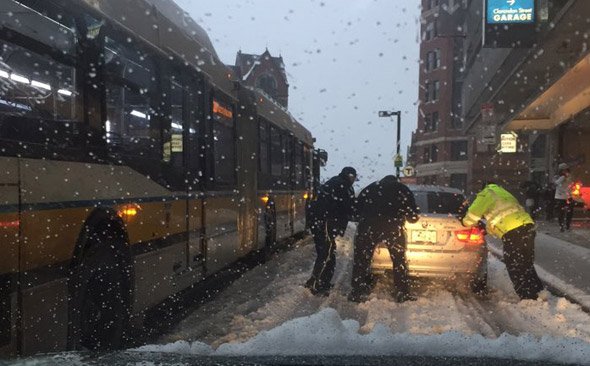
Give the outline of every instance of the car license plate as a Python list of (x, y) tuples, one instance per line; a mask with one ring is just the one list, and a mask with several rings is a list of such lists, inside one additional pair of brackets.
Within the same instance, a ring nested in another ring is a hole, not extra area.
[(436, 231), (426, 230), (413, 230), (411, 233), (411, 242), (416, 243), (436, 243), (437, 241), (437, 233)]

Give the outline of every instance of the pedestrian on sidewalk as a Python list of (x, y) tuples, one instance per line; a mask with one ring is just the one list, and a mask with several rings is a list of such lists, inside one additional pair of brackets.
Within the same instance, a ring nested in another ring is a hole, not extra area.
[(572, 180), (568, 164), (562, 163), (558, 167), (558, 174), (555, 178), (554, 182), (556, 187), (555, 196), (555, 205), (558, 211), (558, 220), (561, 233), (566, 230), (570, 230), (571, 223), (574, 211), (574, 203), (571, 190), (572, 184)]
[(555, 196), (555, 190), (556, 192), (555, 186), (553, 182), (548, 182), (544, 190), (544, 194), (546, 221), (551, 222), (554, 218)]
[(317, 255), (312, 274), (305, 285), (314, 295), (327, 296), (330, 290), (336, 262), (335, 253), (336, 248), (335, 237), (344, 235), (349, 221), (353, 215), (355, 194), (353, 186), (357, 176), (356, 170), (351, 167), (345, 167), (338, 176), (333, 177), (321, 186), (315, 200), (311, 202), (309, 209), (310, 228), (315, 244)]
[(534, 220), (536, 216), (540, 191), (540, 187), (536, 182), (528, 180), (521, 184), (521, 189), (523, 189), (526, 197), (525, 205), (528, 212)]
[(521, 299), (537, 299), (539, 291), (543, 290), (543, 285), (534, 268), (534, 251), (536, 231), (534, 221), (512, 194), (496, 184), (488, 182), (470, 206), (462, 220), (463, 225), (469, 227), (478, 226), (481, 219), (485, 220), (488, 233), (503, 240), (504, 261), (515, 290)]
[(393, 294), (395, 301), (400, 302), (415, 300), (415, 297), (410, 294), (410, 285), (406, 255), (406, 243), (404, 225), (406, 221), (417, 222), (419, 213), (413, 194), (407, 186), (399, 182), (397, 177), (390, 175), (369, 185), (359, 194), (356, 210), (359, 218), (359, 222), (354, 241), (354, 260), (351, 286), (352, 290), (348, 297), (349, 301), (360, 302), (365, 301), (370, 293), (372, 285), (371, 263), (376, 246), (380, 243), (384, 243), (388, 249), (392, 260), (394, 281), (396, 290)]

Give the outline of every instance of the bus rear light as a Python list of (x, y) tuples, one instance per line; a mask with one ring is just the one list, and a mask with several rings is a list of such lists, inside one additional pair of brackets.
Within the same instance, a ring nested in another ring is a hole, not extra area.
[(0, 221), (0, 228), (15, 228), (20, 226), (20, 221), (18, 220), (14, 220), (12, 221)]
[(465, 243), (472, 245), (479, 245), (485, 243), (485, 237), (483, 232), (480, 228), (472, 227), (474, 228), (463, 230), (455, 231), (455, 235), (458, 240)]

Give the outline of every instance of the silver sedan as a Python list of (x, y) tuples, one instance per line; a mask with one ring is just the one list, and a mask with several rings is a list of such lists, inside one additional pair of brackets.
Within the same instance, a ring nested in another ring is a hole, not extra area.
[[(460, 278), (468, 280), (472, 291), (479, 293), (485, 293), (487, 289), (487, 247), (485, 239), (485, 233), (479, 228), (464, 228), (457, 217), (466, 199), (460, 190), (445, 187), (418, 185), (409, 185), (415, 196), (416, 202), (421, 212), (419, 221), (415, 223), (405, 223), (407, 246), (406, 254), (408, 262), (410, 275), (417, 277), (431, 277), (446, 278), (454, 280)], [(372, 273), (381, 273), (392, 270), (392, 264), (388, 249), (380, 243), (375, 251), (372, 263)]]

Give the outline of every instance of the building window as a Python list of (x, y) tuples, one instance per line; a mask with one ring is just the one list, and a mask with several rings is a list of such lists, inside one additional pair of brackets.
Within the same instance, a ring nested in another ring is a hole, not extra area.
[(450, 181), (450, 188), (454, 188), (465, 191), (467, 184), (467, 175), (465, 174), (451, 174)]
[(424, 89), (425, 94), (425, 98), (424, 98), (426, 103), (430, 102), (434, 102), (438, 100), (439, 96), (440, 85), (440, 81), (436, 81), (432, 82), (426, 82), (425, 85)]
[(433, 9), (439, 5), (439, 0), (427, 0), (426, 2), (427, 6), (427, 10)]
[(262, 90), (266, 93), (271, 96), (275, 96), (277, 92), (277, 83), (274, 77), (270, 75), (266, 74), (259, 77), (256, 81), (256, 87)]
[(438, 156), (438, 148), (436, 145), (432, 145), (432, 146), (424, 148), (423, 157), (423, 163), (426, 164), (437, 162)]
[(431, 130), (432, 132), (436, 132), (438, 130), (439, 122), (439, 113), (437, 112), (433, 112), (431, 118)]
[(454, 115), (451, 120), (452, 126), (451, 124), (452, 129), (454, 129), (459, 130), (463, 128), (463, 124), (462, 119), (459, 115)]
[(451, 142), (451, 160), (454, 161), (463, 161), (468, 160), (468, 142), (466, 141), (453, 141), (455, 142)]
[(424, 40), (428, 41), (433, 39), (438, 36), (438, 31), (437, 20), (434, 20), (426, 25), (426, 28), (424, 34)]
[(430, 149), (430, 162), (432, 163), (437, 162), (438, 158), (438, 148), (436, 145), (432, 145)]
[(422, 159), (424, 164), (427, 164), (431, 162), (430, 157), (430, 148), (426, 147), (423, 151), (423, 159)]
[(432, 88), (431, 95), (431, 101), (437, 101), (439, 98), (440, 82), (438, 81), (434, 81), (431, 87)]
[(426, 71), (432, 71), (438, 69), (440, 66), (440, 61), (441, 53), (440, 49), (436, 49), (427, 53), (426, 64)]
[(428, 114), (425, 116), (424, 123), (424, 132), (435, 132), (438, 130), (439, 122), (439, 113), (437, 112), (433, 112), (432, 114)]

